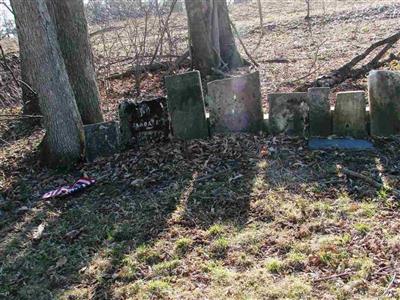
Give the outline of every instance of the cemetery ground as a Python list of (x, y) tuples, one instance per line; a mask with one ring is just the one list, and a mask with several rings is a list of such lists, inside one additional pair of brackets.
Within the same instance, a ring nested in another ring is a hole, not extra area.
[[(186, 142), (151, 143), (93, 163), (81, 164), (72, 170), (48, 170), (39, 166), (37, 147), (43, 135), (42, 129), (23, 126), (20, 120), (0, 122), (0, 299), (325, 299), (391, 299), (400, 297), (399, 283), (400, 217), (397, 193), (400, 186), (400, 138), (374, 140), (376, 150), (365, 152), (327, 151), (309, 151), (305, 139), (260, 135), (218, 135), (209, 139)], [(359, 10), (353, 10), (355, 1), (347, 1), (331, 15), (316, 17), (311, 37), (304, 19), (304, 11), (283, 8), (282, 1), (272, 1), (271, 11), (266, 11), (267, 30), (262, 45), (252, 54), (260, 63), (263, 93), (291, 91), (303, 83), (342, 65), (380, 36), (386, 36), (398, 23), (399, 15), (389, 8), (396, 1), (358, 1)], [(101, 82), (104, 109), (108, 120), (115, 117), (117, 100), (128, 95), (133, 85), (132, 78)], [(43, 192), (74, 181), (83, 174), (97, 178), (97, 184), (73, 197), (44, 201), (39, 199)], [(257, 19), (252, 17), (246, 26), (246, 11), (238, 9), (232, 12), (241, 23), (245, 41), (258, 41)], [(153, 94), (163, 95), (162, 73), (146, 74), (141, 90)], [(365, 181), (342, 173), (340, 165), (383, 184), (379, 189)], [(334, 90), (366, 89), (365, 79), (348, 81)], [(1, 96), (14, 95), (5, 84), (1, 89)], [(287, 63), (269, 63), (268, 59), (287, 58)], [(19, 111), (18, 107), (1, 111), (5, 114), (13, 114)], [(395, 70), (399, 67), (395, 62), (384, 68)], [(273, 19), (278, 9), (281, 13), (279, 20)]]
[[(398, 274), (400, 214), (397, 200), (390, 189), (399, 186), (400, 176), (399, 139), (379, 140), (376, 152), (309, 151), (303, 139), (244, 135), (217, 136), (207, 141), (200, 141), (152, 144), (91, 164), (83, 164), (74, 172), (44, 170), (36, 164), (31, 149), (38, 141), (37, 136), (17, 141), (2, 159), (2, 173), (7, 175), (6, 184), (7, 198), (1, 198), (0, 247), (1, 258), (0, 296), (6, 299), (126, 299), (244, 299), (253, 298), (274, 299), (289, 298), (334, 299), (388, 298), (400, 296), (396, 279)], [(43, 191), (72, 181), (82, 173), (98, 179), (97, 184), (77, 196), (46, 201), (38, 200)], [(377, 189), (363, 181), (343, 175), (337, 168), (337, 164), (385, 183), (385, 188)]]

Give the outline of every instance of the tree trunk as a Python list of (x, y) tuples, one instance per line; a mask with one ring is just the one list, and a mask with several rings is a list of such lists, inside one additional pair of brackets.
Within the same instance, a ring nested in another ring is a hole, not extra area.
[(199, 70), (203, 76), (212, 74), (212, 68), (219, 68), (219, 62), (218, 53), (213, 49), (212, 38), (212, 28), (211, 23), (212, 21), (210, 17), (212, 12), (212, 8), (210, 5), (212, 0), (199, 0), (195, 1), (191, 0), (185, 0), (188, 18), (190, 39), (191, 43), (192, 58), (195, 68)]
[[(21, 83), (22, 92), (23, 112), (24, 115), (39, 115), (41, 114), (40, 110), (39, 101), (37, 93), (33, 91), (28, 87), (32, 87), (33, 78), (33, 74), (29, 68), (29, 58), (24, 52), (25, 46), (20, 34), (18, 31), (18, 36), (20, 52), (21, 79), (23, 83)], [(39, 119), (26, 119), (31, 123), (39, 123)]]
[(84, 148), (84, 139), (83, 126), (74, 97), (60, 49), (57, 40), (56, 30), (49, 15), (45, 0), (10, 0), (16, 16), (16, 24), (22, 40), (30, 42), (21, 44), (24, 48), (23, 52), (29, 59), (29, 66), (30, 74), (34, 74), (32, 83), (34, 90), (38, 92), (40, 106), (46, 131), (46, 135), (43, 144), (43, 161), (51, 166), (70, 165), (79, 160)]
[(76, 101), (82, 120), (84, 124), (90, 124), (103, 122), (103, 117), (100, 106), (100, 98), (93, 62), (93, 58), (89, 41), (87, 21), (84, 12), (84, 5), (82, 0), (46, 0), (49, 12), (56, 27), (58, 40), (67, 70), (70, 82), (74, 92)]
[(232, 69), (243, 66), (243, 62), (237, 49), (231, 26), (226, 0), (185, 0), (188, 17), (190, 38), (192, 50), (192, 57), (194, 66), (201, 72), (203, 76), (212, 74), (214, 69)]
[(220, 54), (222, 61), (228, 65), (230, 69), (234, 69), (243, 66), (243, 62), (241, 57), (237, 49), (231, 26), (228, 9), (227, 5), (226, 0), (214, 0), (214, 3), (217, 4), (218, 15), (219, 25), (219, 34)]

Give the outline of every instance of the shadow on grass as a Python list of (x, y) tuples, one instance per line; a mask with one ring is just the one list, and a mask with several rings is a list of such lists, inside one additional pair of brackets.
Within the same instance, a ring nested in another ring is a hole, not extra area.
[[(77, 197), (47, 202), (39, 201), (23, 216), (4, 225), (0, 242), (0, 296), (9, 299), (52, 299), (66, 295), (71, 291), (82, 291), (82, 295), (71, 299), (101, 299), (112, 298), (114, 278), (128, 256), (136, 255), (140, 249), (149, 249), (162, 239), (164, 234), (174, 227), (205, 230), (216, 224), (230, 225), (239, 229), (248, 223), (251, 216), (250, 199), (259, 179), (263, 180), (271, 191), (284, 190), (289, 193), (302, 195), (311, 201), (317, 197), (338, 198), (340, 193), (346, 193), (355, 201), (376, 196), (376, 190), (361, 182), (338, 177), (335, 167), (339, 163), (358, 172), (367, 171), (373, 176), (383, 172), (396, 171), (399, 165), (392, 160), (396, 153), (386, 149), (372, 153), (312, 152), (304, 149), (304, 142), (290, 143), (265, 159), (258, 158), (257, 142), (244, 140), (228, 140), (226, 147), (238, 147), (243, 151), (227, 155), (224, 151), (208, 151), (209, 155), (203, 155), (198, 165), (204, 166), (191, 171), (192, 160), (189, 154), (185, 159), (188, 170), (179, 170), (164, 182), (158, 182), (150, 188), (135, 188), (126, 182), (104, 181)], [(164, 260), (167, 254), (161, 253), (154, 255), (149, 251), (149, 264)], [(42, 236), (35, 238), (40, 226), (45, 227)], [(258, 214), (257, 219), (268, 222), (268, 218)], [(378, 161), (383, 162), (382, 166), (378, 166)]]

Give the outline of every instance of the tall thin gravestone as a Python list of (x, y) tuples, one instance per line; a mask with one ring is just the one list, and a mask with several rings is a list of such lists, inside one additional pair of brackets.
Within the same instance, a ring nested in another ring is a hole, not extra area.
[(330, 88), (320, 87), (310, 88), (308, 91), (309, 120), (309, 135), (312, 137), (326, 137), (332, 134), (332, 122), (330, 110), (330, 105), (329, 98)]
[(371, 126), (371, 134), (374, 136), (386, 136), (395, 135), (400, 133), (400, 72), (382, 71), (372, 71), (369, 76), (369, 98), (370, 104)]
[(262, 109), (259, 72), (254, 72), (242, 76), (213, 81), (208, 84), (211, 132), (214, 133), (237, 132), (257, 132), (264, 129), (264, 117)]
[(308, 111), (308, 93), (277, 93), (268, 95), (269, 103), (269, 128), (272, 134), (276, 134), (285, 133), (291, 135), (304, 136), (305, 122)]
[(169, 76), (165, 79), (168, 96), (168, 106), (173, 134), (176, 138), (185, 140), (207, 138), (209, 134), (207, 119), (206, 119), (202, 85), (199, 71), (193, 71), (184, 74)]
[(352, 92), (342, 92), (337, 94), (336, 104), (334, 113), (333, 122), (333, 133), (338, 136), (345, 137), (350, 137), (361, 138), (367, 136), (366, 109), (366, 102), (365, 93), (362, 91), (356, 91)]

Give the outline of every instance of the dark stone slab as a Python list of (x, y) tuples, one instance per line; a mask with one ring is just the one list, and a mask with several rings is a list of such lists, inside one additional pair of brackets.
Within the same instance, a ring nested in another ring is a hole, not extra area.
[(272, 134), (277, 134), (284, 133), (289, 135), (304, 136), (305, 132), (305, 123), (308, 112), (308, 93), (276, 93), (268, 95), (269, 103), (269, 129)]
[(332, 150), (336, 149), (341, 150), (373, 150), (375, 149), (373, 145), (370, 141), (365, 140), (349, 139), (327, 139), (313, 138), (309, 140), (308, 146), (312, 150)]
[(342, 137), (350, 137), (359, 138), (366, 137), (368, 133), (367, 134), (366, 102), (365, 93), (362, 91), (356, 91), (352, 92), (342, 92), (337, 94), (336, 104), (335, 109), (333, 116), (333, 134)]
[(260, 86), (259, 72), (243, 75), (243, 76), (219, 80), (208, 83), (208, 98), (209, 100), (211, 132), (214, 133), (241, 132), (258, 132), (265, 129), (262, 108)]
[(130, 99), (124, 100), (119, 106), (120, 131), (121, 135), (121, 146), (123, 149), (127, 149), (139, 144), (148, 140), (153, 140), (166, 139), (169, 134), (169, 120), (166, 102), (166, 98), (160, 97), (147, 100), (137, 101)]
[(332, 122), (330, 110), (330, 103), (329, 98), (330, 88), (320, 87), (310, 88), (308, 91), (309, 120), (309, 136), (314, 137), (326, 137), (332, 135)]
[(91, 162), (100, 157), (105, 157), (113, 155), (119, 151), (119, 140), (118, 123), (113, 121), (111, 122), (99, 123), (84, 126), (85, 138), (85, 155), (87, 161)]
[(400, 134), (400, 72), (384, 71), (372, 71), (369, 76), (368, 80), (369, 88), (370, 116), (371, 116), (371, 135), (376, 136), (388, 137), (388, 136)]
[(173, 76), (169, 76), (165, 79), (168, 96), (168, 108), (171, 119), (171, 124), (174, 137), (185, 140), (196, 139), (201, 139), (209, 137), (209, 131), (206, 118), (203, 94), (201, 79), (199, 71), (195, 71)]

